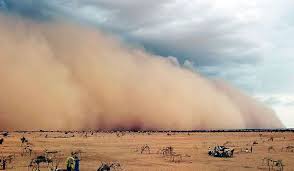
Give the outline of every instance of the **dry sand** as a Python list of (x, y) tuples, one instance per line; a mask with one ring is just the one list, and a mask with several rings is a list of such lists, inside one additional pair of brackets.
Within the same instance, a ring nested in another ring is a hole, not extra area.
[[(281, 148), (294, 144), (294, 134), (289, 132), (279, 133), (257, 133), (259, 132), (232, 133), (228, 132), (224, 133), (189, 133), (171, 133), (170, 136), (165, 133), (135, 133), (129, 132), (122, 136), (118, 136), (114, 133), (89, 133), (87, 139), (84, 133), (70, 133), (66, 134), (63, 132), (41, 132), (19, 133), (15, 132), (4, 138), (4, 142), (0, 147), (0, 156), (12, 154), (15, 154), (16, 158), (13, 162), (13, 168), (7, 170), (28, 170), (27, 165), (32, 157), (41, 154), (44, 149), (59, 151), (58, 156), (60, 159), (60, 167), (65, 167), (65, 160), (71, 151), (82, 150), (81, 159), (81, 171), (96, 171), (102, 161), (108, 162), (117, 161), (121, 164), (124, 170), (157, 171), (190, 170), (258, 170), (261, 166), (262, 158), (267, 157), (271, 157), (274, 159), (282, 159), (285, 166), (283, 170), (294, 170), (294, 152), (281, 152)], [(235, 153), (233, 158), (216, 158), (207, 155), (207, 148), (216, 145), (221, 145), (228, 141), (228, 146), (235, 149)], [(177, 163), (170, 161), (168, 157), (164, 157), (156, 152), (161, 148), (168, 146), (174, 146), (175, 152), (183, 155), (183, 160)], [(23, 135), (26, 137), (33, 148), (33, 153), (31, 157), (27, 154), (21, 157), (22, 148), (20, 139)], [(139, 148), (144, 144), (148, 144), (151, 148), (151, 154), (140, 154)], [(259, 143), (253, 146), (253, 153), (240, 152), (240, 148), (250, 148), (254, 140)], [(268, 146), (273, 146), (277, 152), (268, 152)], [(274, 141), (268, 141), (270, 137), (274, 137)], [(40, 170), (48, 170), (45, 167)]]

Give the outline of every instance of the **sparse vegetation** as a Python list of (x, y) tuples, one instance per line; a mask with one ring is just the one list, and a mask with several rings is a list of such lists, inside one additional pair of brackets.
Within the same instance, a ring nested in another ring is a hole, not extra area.
[(294, 152), (294, 146), (285, 146), (287, 147), (282, 147), (281, 152), (285, 151), (286, 152)]
[(142, 146), (140, 152), (142, 155), (144, 152), (148, 152), (146, 153), (150, 154), (150, 149), (149, 145), (146, 144)]
[[(209, 132), (194, 134), (167, 132), (146, 132), (108, 131), (110, 132), (79, 131), (57, 132), (41, 131), (43, 132), (21, 132), (17, 133), (11, 132), (5, 140), (5, 144), (0, 147), (0, 170), (5, 161), (5, 168), (12, 168), (20, 170), (39, 170), (62, 171), (66, 170), (65, 161), (69, 156), (77, 156), (81, 161), (81, 170), (104, 170), (110, 167), (110, 170), (152, 170), (156, 169), (163, 170), (183, 170), (183, 165), (187, 171), (197, 168), (200, 170), (216, 170), (220, 167), (229, 170), (238, 170), (244, 168), (260, 168), (270, 170), (282, 170), (286, 167), (293, 168), (294, 164), (287, 162), (289, 157), (293, 154), (294, 146), (286, 144), (294, 138), (292, 134), (282, 133), (265, 133), (261, 136), (257, 133), (213, 133)], [(280, 159), (263, 159), (263, 164), (260, 163), (260, 155), (268, 155), (269, 151), (274, 156), (279, 153)], [(210, 158), (208, 161), (207, 150), (211, 146), (211, 156), (229, 157), (236, 156), (234, 159), (229, 158), (225, 159), (216, 159)], [(241, 155), (248, 155), (257, 160), (252, 165), (244, 164), (244, 162), (249, 162)], [(218, 144), (225, 144), (224, 148), (217, 150), (214, 148)], [(94, 164), (95, 161), (99, 162), (106, 161), (121, 161), (119, 162), (104, 162), (100, 164)], [(250, 147), (254, 147), (254, 153), (250, 153)], [(270, 137), (275, 137), (274, 141), (268, 141)], [(249, 154), (241, 153), (246, 150)], [(124, 162), (124, 169), (120, 166)], [(169, 165), (168, 162), (177, 163)], [(159, 149), (157, 152), (152, 149)], [(133, 149), (138, 149), (135, 153)], [(170, 137), (166, 136), (170, 133)], [(230, 147), (234, 147), (235, 151)], [(263, 139), (266, 142), (262, 143)]]
[(266, 167), (269, 171), (273, 170), (274, 171), (283, 171), (284, 167), (283, 161), (281, 160), (274, 160), (270, 157), (266, 157), (262, 159), (262, 167)]
[(268, 149), (269, 154), (271, 152), (276, 152), (275, 148), (273, 146), (269, 146)]
[(122, 170), (121, 164), (118, 162), (109, 162), (111, 163), (102, 162), (98, 169), (96, 170), (99, 171), (113, 171), (111, 170), (115, 171), (119, 171)]

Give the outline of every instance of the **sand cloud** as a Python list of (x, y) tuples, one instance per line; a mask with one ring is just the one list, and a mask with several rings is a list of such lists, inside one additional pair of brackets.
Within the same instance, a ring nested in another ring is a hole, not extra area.
[(258, 103), (222, 82), (211, 81), (194, 72), (177, 65), (173, 58), (165, 58), (149, 54), (142, 50), (127, 47), (115, 38), (97, 30), (69, 23), (53, 22), (42, 23), (15, 17), (0, 16), (0, 95), (0, 129), (114, 129), (118, 128), (131, 129), (175, 129), (179, 130), (213, 128), (275, 128), (283, 126), (273, 111)]

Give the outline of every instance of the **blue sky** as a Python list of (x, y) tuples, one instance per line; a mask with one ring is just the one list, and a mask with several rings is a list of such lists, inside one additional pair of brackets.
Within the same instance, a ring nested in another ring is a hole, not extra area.
[(234, 0), (205, 0), (201, 1), (187, 0), (97, 0), (21, 0), (0, 0), (0, 10), (4, 13), (20, 15), (41, 21), (48, 21), (58, 19), (72, 20), (79, 23), (99, 28), (116, 35), (129, 44), (142, 48), (151, 53), (168, 57), (175, 57), (182, 65), (213, 79), (223, 79), (227, 81), (263, 102), (271, 106), (287, 127), (294, 127), (294, 47), (294, 1), (290, 0), (279, 1), (275, 0), (258, 0), (254, 1)]

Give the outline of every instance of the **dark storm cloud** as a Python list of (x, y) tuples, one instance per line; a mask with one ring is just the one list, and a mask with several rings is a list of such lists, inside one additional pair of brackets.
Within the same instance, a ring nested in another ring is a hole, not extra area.
[(5, 12), (9, 14), (14, 14), (32, 18), (35, 19), (47, 19), (52, 17), (53, 13), (52, 12), (56, 9), (51, 7), (53, 7), (54, 6), (50, 6), (50, 4), (45, 1), (41, 0), (21, 0), (23, 1), (15, 0), (0, 0), (0, 8), (2, 12)]
[(104, 24), (116, 29), (128, 38), (138, 40), (146, 49), (161, 55), (168, 56), (177, 56), (181, 62), (187, 59), (194, 61), (198, 65), (216, 65), (220, 63), (255, 63), (259, 61), (260, 57), (258, 49), (260, 48), (257, 42), (248, 39), (244, 39), (240, 31), (244, 24), (233, 16), (227, 16), (222, 14), (218, 15), (220, 12), (215, 12), (215, 8), (209, 3), (188, 1), (183, 2), (171, 0), (163, 1), (125, 1), (118, 3), (115, 1), (96, 1), (92, 4), (106, 9), (111, 12), (106, 16)]
[(195, 62), (197, 66), (208, 65), (216, 65), (224, 63), (245, 63), (256, 64), (260, 59), (259, 46), (256, 42), (249, 39), (244, 39), (240, 33), (241, 28), (244, 26), (244, 22), (239, 21), (235, 16), (222, 14), (222, 11), (218, 11), (211, 3), (188, 1), (183, 2), (174, 0), (149, 0), (151, 1), (139, 0), (118, 1), (110, 0), (92, 0), (78, 1), (56, 0), (47, 1), (43, 0), (26, 0), (22, 1), (14, 0), (1, 0), (6, 4), (8, 11), (14, 13), (38, 19), (50, 19), (58, 16), (95, 25), (115, 33), (131, 43), (136, 43), (142, 46), (147, 50), (159, 55), (168, 56), (176, 56), (181, 63), (187, 59)]

